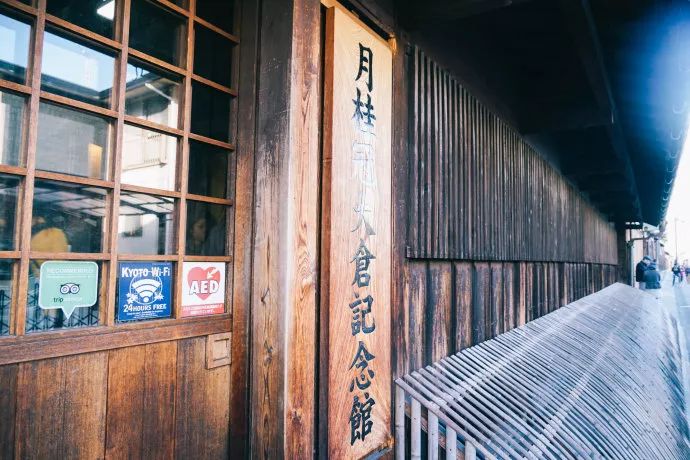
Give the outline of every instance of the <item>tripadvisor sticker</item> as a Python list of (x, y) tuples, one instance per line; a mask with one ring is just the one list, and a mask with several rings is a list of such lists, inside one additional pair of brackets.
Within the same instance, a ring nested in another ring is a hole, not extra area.
[(93, 306), (97, 302), (98, 286), (98, 266), (95, 262), (85, 261), (45, 261), (40, 268), (39, 291), (38, 305), (42, 309), (61, 309), (68, 320), (76, 308)]

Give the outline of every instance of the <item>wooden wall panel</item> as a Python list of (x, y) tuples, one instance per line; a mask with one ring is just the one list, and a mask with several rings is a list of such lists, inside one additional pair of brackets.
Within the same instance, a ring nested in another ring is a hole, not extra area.
[(503, 266), (503, 287), (502, 292), (503, 300), (503, 322), (501, 326), (501, 332), (505, 332), (510, 330), (515, 327), (516, 323), (517, 300), (515, 294), (515, 289), (516, 283), (515, 278), (514, 263), (505, 263)]
[(473, 327), (472, 340), (473, 344), (479, 343), (489, 338), (490, 312), (490, 268), (488, 263), (476, 263), (474, 269), (474, 274), (472, 294), (472, 309)]
[(203, 458), (207, 459), (226, 458), (229, 453), (228, 429), (229, 425), (229, 403), (230, 369), (227, 365), (208, 370), (205, 365), (205, 349), (206, 339), (202, 337), (179, 341), (177, 349), (177, 383), (175, 397), (176, 426), (175, 431), (175, 458)]
[(426, 348), (428, 361), (437, 361), (449, 355), (454, 349), (453, 345), (452, 298), (453, 290), (452, 267), (449, 262), (433, 263), (429, 268), (429, 298), (426, 319), (426, 334), (428, 342)]
[(409, 63), (410, 104), (409, 167), (409, 204), (408, 257), (423, 259), (458, 259), (504, 261), (582, 262), (617, 264), (616, 233), (612, 225), (572, 186), (507, 124), (491, 112), (460, 85), (454, 77), (418, 48), (414, 48)]
[[(521, 262), (517, 263), (421, 261), (411, 261), (403, 266), (405, 274), (403, 284), (405, 312), (405, 320), (398, 325), (401, 329), (394, 336), (405, 336), (396, 342), (402, 348), (395, 348), (394, 353), (398, 361), (397, 375), (402, 375), (429, 364), (443, 357), (493, 337), (557, 309), (579, 297), (575, 296), (566, 302), (560, 285), (572, 284), (572, 292), (585, 296), (617, 281), (617, 270), (615, 266), (595, 264), (566, 264)], [(582, 276), (590, 266), (593, 272), (602, 273), (601, 281)]]
[(111, 351), (109, 359), (108, 392), (108, 412), (106, 432), (106, 458), (173, 458), (175, 418), (175, 400), (177, 353), (177, 342), (160, 343)]
[(472, 325), (472, 296), (473, 274), (473, 268), (471, 263), (464, 262), (454, 263), (455, 268), (454, 273), (455, 277), (454, 282), (455, 287), (454, 292), (455, 295), (453, 307), (455, 314), (455, 352), (471, 346), (473, 330)]
[(503, 263), (490, 263), (491, 277), (491, 290), (490, 313), (491, 311), (490, 325), (491, 337), (494, 337), (505, 331), (503, 325), (504, 319), (505, 307), (503, 295), (504, 295), (504, 282)]
[(100, 458), (104, 457), (107, 374), (107, 352), (101, 352), (26, 363), (20, 365), (18, 384), (16, 440), (16, 458)]
[(0, 458), (13, 458), (14, 454), (15, 424), (16, 404), (17, 376), (19, 365), (0, 366)]
[(426, 362), (424, 354), (426, 345), (425, 336), (425, 329), (426, 325), (425, 316), (425, 310), (427, 307), (427, 299), (426, 295), (427, 291), (427, 268), (426, 263), (412, 263), (407, 266), (405, 281), (405, 296), (408, 314), (408, 342), (407, 355), (409, 366), (405, 366), (405, 373), (412, 369), (420, 367)]
[(241, 445), (230, 451), (230, 365), (206, 370), (206, 336), (195, 338), (22, 363), (0, 367), (0, 458), (86, 458), (211, 458), (218, 459), (236, 455)]

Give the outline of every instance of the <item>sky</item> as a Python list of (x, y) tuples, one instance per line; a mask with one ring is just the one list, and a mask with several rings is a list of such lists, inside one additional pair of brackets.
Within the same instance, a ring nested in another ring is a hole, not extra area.
[(668, 211), (666, 216), (667, 224), (667, 238), (666, 249), (671, 255), (672, 261), (676, 256), (676, 240), (677, 242), (678, 258), (680, 262), (686, 259), (690, 259), (690, 134), (686, 138), (681, 157), (674, 184)]

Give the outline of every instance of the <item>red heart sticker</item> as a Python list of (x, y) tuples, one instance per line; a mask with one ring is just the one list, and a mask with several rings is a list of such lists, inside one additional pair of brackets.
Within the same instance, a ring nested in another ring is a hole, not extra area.
[(193, 267), (188, 273), (187, 282), (188, 280), (189, 294), (198, 296), (202, 300), (206, 300), (211, 295), (217, 292), (220, 286), (220, 273), (216, 268), (210, 267), (205, 269), (200, 267)]

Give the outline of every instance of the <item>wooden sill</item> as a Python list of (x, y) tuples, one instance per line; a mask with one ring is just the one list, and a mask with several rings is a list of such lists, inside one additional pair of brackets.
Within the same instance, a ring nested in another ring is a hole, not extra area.
[(24, 336), (12, 336), (0, 338), (0, 365), (93, 352), (208, 335), (231, 331), (231, 314), (171, 320), (160, 320), (111, 326), (86, 327), (77, 329), (30, 333)]

